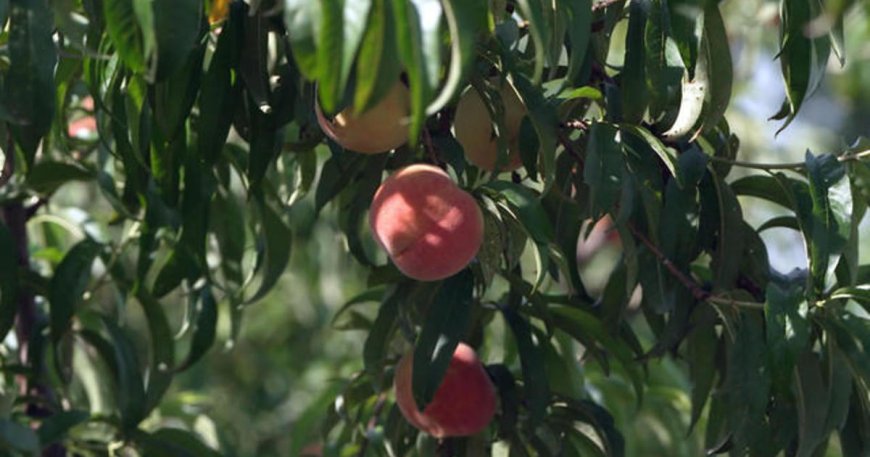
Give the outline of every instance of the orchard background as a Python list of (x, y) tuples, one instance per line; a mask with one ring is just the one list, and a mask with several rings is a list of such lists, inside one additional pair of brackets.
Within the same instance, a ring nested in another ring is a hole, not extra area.
[[(213, 3), (200, 0), (0, 0), (0, 334), (0, 455), (162, 456), (359, 456), (694, 456), (707, 454), (803, 456), (870, 455), (870, 247), (865, 215), (870, 191), (868, 124), (870, 109), (870, 32), (867, 3), (849, 0), (515, 0), (257, 0)], [(483, 245), (466, 269), (442, 281), (414, 281), (401, 274), (373, 240), (367, 209), (382, 179), (411, 163), (435, 164), (473, 196), (484, 217)], [(410, 427), (393, 403), (392, 374), (402, 353), (415, 352), (414, 397), (428, 402), (459, 340), (475, 347), (497, 389), (499, 405), (494, 422), (480, 435), (439, 441)], [(399, 80), (408, 90), (407, 142), (389, 153), (364, 156), (326, 138), (317, 116), (376, 106)], [(485, 102), (478, 127), (495, 131), (500, 169), (515, 141), (522, 167), (511, 173), (489, 173), (470, 164), (452, 128), (458, 100), (471, 89)], [(514, 103), (502, 96), (506, 84), (527, 110), (513, 139), (506, 121)]]

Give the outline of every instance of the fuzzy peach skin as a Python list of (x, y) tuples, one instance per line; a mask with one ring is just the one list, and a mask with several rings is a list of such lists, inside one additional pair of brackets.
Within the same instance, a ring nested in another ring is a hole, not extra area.
[(442, 383), (436, 391), (433, 398), (424, 411), (420, 412), (413, 397), (412, 386), (413, 351), (406, 354), (397, 365), (394, 384), (397, 403), (402, 414), (408, 422), (417, 428), (437, 438), (474, 435), (486, 428), (493, 418), (496, 410), (496, 395), (494, 386), (474, 350), (464, 343), (460, 343), (455, 350)]
[(376, 154), (390, 151), (408, 142), (409, 93), (407, 88), (401, 82), (397, 82), (386, 96), (377, 104), (363, 113), (355, 114), (351, 107), (342, 111), (331, 121), (326, 118), (318, 106), (316, 108), (318, 123), (326, 135), (345, 148), (352, 151), (369, 154)]
[(447, 173), (437, 167), (424, 164), (415, 164), (399, 170), (385, 180), (376, 192), (370, 209), (369, 222), (375, 239), (387, 253), (399, 270), (407, 276), (422, 281), (433, 281), (449, 277), (465, 268), (475, 257), (481, 245), (483, 236), (483, 219), (482, 212), (472, 196), (455, 185)]
[[(498, 147), (492, 124), (492, 119), (481, 97), (474, 88), (469, 87), (461, 97), (457, 105), (454, 121), (454, 133), (457, 140), (463, 147), (465, 155), (469, 162), (482, 169), (492, 172), (495, 168), (498, 156)], [(525, 107), (513, 87), (505, 81), (499, 90), (504, 109), (504, 126), (509, 155), (507, 163), (502, 166), (501, 171), (512, 171), (517, 169), (522, 165), (520, 156), (519, 139), (519, 133), (522, 121), (527, 112)]]

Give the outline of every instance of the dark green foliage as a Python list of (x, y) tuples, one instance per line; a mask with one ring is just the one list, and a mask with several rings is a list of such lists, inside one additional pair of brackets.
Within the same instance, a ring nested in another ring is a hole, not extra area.
[[(299, 241), (312, 239), (315, 222), (334, 225), (344, 254), (368, 273), (367, 284), (330, 319), (335, 330), (357, 331), (357, 362), (300, 411), (289, 452), (299, 452), (321, 420), (324, 455), (483, 456), (625, 456), (639, 449), (619, 427), (647, 403), (669, 412), (682, 400), (686, 418), (663, 419), (670, 437), (703, 436), (709, 454), (820, 457), (835, 442), (846, 457), (865, 456), (870, 448), (870, 266), (859, 263), (860, 232), (870, 196), (866, 139), (833, 154), (807, 151), (803, 163), (761, 165), (738, 160), (740, 142), (724, 116), (737, 85), (722, 2), (710, 0), (491, 0), (336, 0), (232, 1), (225, 19), (209, 25), (206, 14), (217, 4), (195, 0), (0, 0), (0, 337), (15, 331), (0, 352), (0, 455), (51, 455), (58, 448), (90, 455), (194, 456), (237, 455), (165, 420), (183, 410), (169, 400), (179, 377), (196, 371), (206, 356), (234, 357), (215, 348), (237, 344), (244, 314), (260, 312), (254, 305), (275, 291), (285, 303), (300, 299), (287, 280), (316, 281), (287, 266), (321, 260)], [(477, 200), (485, 217), (485, 241), (475, 261), (453, 277), (431, 284), (407, 279), (380, 254), (367, 228), (368, 206), (384, 177), (410, 163), (441, 165)], [(435, 441), (405, 423), (391, 393), (395, 363), (408, 350), (414, 353), (413, 393), (420, 407), (432, 401), (459, 342), (467, 342), (482, 354), (501, 403), (493, 425), (479, 436)], [(775, 118), (789, 125), (821, 82), (831, 53), (844, 62), (844, 19), (853, 2), (781, 1), (779, 41), (785, 100)], [(494, 117), (503, 154), (504, 107), (490, 84), (496, 79), (514, 86), (528, 112), (518, 135), (523, 168), (512, 174), (487, 173), (466, 162), (451, 129), (458, 94), (473, 84)], [(363, 156), (325, 138), (316, 123), (315, 104), (328, 116), (348, 107), (362, 113), (380, 102), (397, 80), (409, 87), (408, 143), (389, 153)], [(783, 273), (772, 268), (762, 233), (772, 230), (799, 231), (806, 247), (806, 267)], [(614, 264), (593, 272), (577, 247), (606, 224), (604, 249), (614, 249)], [(748, 197), (768, 202), (780, 212), (752, 226), (744, 213)], [(68, 189), (83, 189), (89, 200), (71, 217), (56, 206)], [(69, 130), (72, 122), (94, 124), (83, 136)], [(671, 443), (683, 453), (702, 451), (684, 443)]]

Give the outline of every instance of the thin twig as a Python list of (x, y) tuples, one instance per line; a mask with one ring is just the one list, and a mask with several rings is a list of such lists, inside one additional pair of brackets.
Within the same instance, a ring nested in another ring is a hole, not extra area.
[(597, 2), (592, 5), (592, 11), (595, 12), (604, 9), (617, 3), (622, 0), (602, 0)]
[(649, 249), (678, 281), (691, 292), (695, 299), (716, 304), (726, 305), (749, 309), (760, 310), (764, 308), (764, 303), (751, 302), (736, 300), (727, 297), (717, 296), (712, 294), (703, 288), (690, 277), (684, 273), (671, 261), (642, 233), (633, 226), (628, 224), (629, 230)]
[(581, 119), (574, 119), (572, 120), (567, 120), (560, 125), (565, 128), (577, 130), (587, 131), (590, 125), (585, 121)]
[[(799, 171), (806, 168), (805, 162), (775, 163), (761, 163), (728, 159), (726, 158), (711, 156), (710, 160), (717, 162), (753, 169), (766, 170), (790, 170)], [(866, 158), (870, 158), (870, 149), (852, 154), (845, 154), (836, 158), (839, 162), (860, 161)]]
[(578, 163), (582, 169), (584, 162), (585, 162), (583, 158), (575, 148), (570, 139), (562, 132), (557, 132), (558, 139), (564, 148), (569, 154), (576, 159)]
[[(379, 396), (373, 409), (372, 415), (366, 426), (366, 431), (369, 432), (376, 428), (381, 412), (386, 402), (386, 394), (382, 392)], [(365, 456), (370, 442), (368, 438), (365, 438), (361, 444), (357, 456), (360, 457)], [(366, 436), (368, 436), (367, 432)]]
[(26, 217), (28, 220), (32, 218), (39, 209), (44, 206), (48, 203), (48, 199), (40, 197), (35, 203), (30, 206), (26, 208)]
[(425, 127), (422, 131), (425, 147), (427, 151), (429, 158), (435, 165), (443, 167), (443, 162), (441, 161), (432, 141), (431, 135)]

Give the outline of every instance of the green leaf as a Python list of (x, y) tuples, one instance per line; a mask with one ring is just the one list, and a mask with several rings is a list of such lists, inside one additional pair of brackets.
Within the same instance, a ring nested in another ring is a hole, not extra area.
[(78, 243), (69, 250), (55, 271), (49, 287), (50, 317), (50, 323), (52, 339), (57, 343), (70, 326), (77, 305), (86, 289), (90, 276), (93, 262), (102, 249), (101, 245), (87, 237)]
[(261, 280), (257, 292), (245, 300), (249, 304), (257, 301), (266, 295), (277, 282), (289, 262), (292, 242), (292, 233), (289, 227), (275, 210), (265, 201), (260, 200), (257, 205), (260, 213), (260, 232), (258, 236), (258, 255), (257, 262), (258, 270), (261, 270)]
[(667, 2), (667, 7), (669, 11), (670, 29), (669, 31), (679, 50), (685, 67), (690, 78), (695, 77), (695, 67), (699, 57), (699, 52), (705, 27), (704, 3), (716, 3), (703, 0), (672, 0)]
[(714, 379), (716, 375), (716, 352), (719, 339), (716, 332), (716, 316), (713, 307), (703, 305), (696, 308), (691, 317), (692, 329), (687, 338), (689, 370), (692, 385), (691, 392), (691, 429), (697, 424), (712, 389)]
[(406, 283), (400, 283), (395, 288), (384, 300), (366, 338), (363, 348), (363, 362), (366, 371), (376, 384), (380, 384), (387, 352), (390, 342), (397, 327), (396, 323), (399, 313), (399, 307), (406, 299), (410, 291)]
[[(441, 4), (450, 35), (450, 62), (445, 82), (441, 91), (429, 105), (426, 110), (426, 115), (432, 115), (439, 111), (450, 102), (461, 87), (475, 60), (475, 46), (478, 35), (486, 28), (487, 14), (487, 8), (483, 2), (472, 2), (461, 0), (443, 0)], [(435, 69), (441, 66), (437, 55), (430, 57), (430, 65), (438, 64)]]
[(26, 453), (35, 456), (39, 454), (41, 446), (38, 436), (33, 430), (26, 426), (10, 419), (2, 419), (0, 422), (0, 447), (8, 451), (14, 451)]
[(43, 420), (37, 431), (39, 442), (44, 446), (62, 441), (65, 435), (74, 427), (88, 420), (90, 416), (89, 412), (73, 410), (71, 411), (62, 411), (54, 414)]
[[(341, 192), (365, 167), (369, 157), (365, 155), (345, 151), (339, 147), (331, 147), (332, 156), (323, 164), (315, 193), (315, 211), (319, 213), (321, 209)], [(330, 143), (331, 146), (335, 143)]]
[(212, 293), (210, 285), (207, 284), (195, 293), (190, 295), (191, 306), (194, 306), (195, 312), (195, 319), (192, 330), (193, 334), (190, 345), (190, 349), (186, 359), (176, 369), (176, 371), (183, 371), (190, 367), (203, 357), (212, 346), (216, 338), (218, 316), (217, 303)]
[(10, 0), (0, 0), (0, 29), (4, 29), (9, 15), (9, 4)]
[(544, 355), (542, 347), (533, 340), (532, 336), (531, 325), (512, 308), (502, 306), (500, 309), (515, 338), (522, 368), (522, 374), (524, 398), (524, 403), (529, 412), (529, 422), (534, 423), (540, 423), (545, 420), (547, 413), (547, 406), (550, 400), (549, 386), (544, 365)]
[(568, 15), (567, 24), (568, 43), (570, 44), (570, 52), (568, 56), (568, 66), (562, 86), (559, 91), (560, 92), (570, 85), (579, 75), (586, 59), (587, 51), (591, 37), (592, 17), (592, 0), (570, 0), (565, 2), (561, 2), (565, 7), (565, 11)]
[(853, 204), (850, 184), (843, 165), (832, 155), (824, 155), (816, 157), (807, 151), (806, 165), (809, 182), (808, 197), (805, 193), (806, 186), (795, 186), (794, 192), (798, 198), (797, 213), (809, 251), (810, 267), (815, 293), (821, 295), (827, 286), (833, 279), (835, 270), (850, 235)]
[(682, 175), (679, 170), (679, 157), (677, 153), (674, 149), (667, 146), (647, 129), (641, 126), (624, 124), (618, 127), (621, 131), (632, 135), (647, 144), (650, 149), (660, 158), (673, 176), (680, 180)]
[(644, 391), (644, 386), (640, 371), (630, 348), (621, 340), (610, 335), (606, 328), (595, 316), (581, 309), (562, 305), (556, 305), (549, 307), (553, 317), (553, 325), (563, 330), (582, 343), (588, 346), (584, 341), (593, 341), (603, 347), (619, 361), (629, 378), (634, 388), (638, 405), (642, 402)]
[(399, 79), (401, 68), (398, 61), (395, 57), (398, 53), (395, 32), (395, 24), (390, 0), (373, 0), (368, 22), (361, 42), (356, 64), (356, 90), (354, 95), (353, 108), (359, 112), (363, 112), (372, 107), (386, 95)]
[(531, 79), (532, 84), (536, 85), (540, 83), (543, 73), (544, 65), (550, 47), (548, 41), (549, 35), (544, 33), (548, 28), (545, 23), (544, 18), (544, 3), (532, 0), (518, 0), (517, 5), (522, 16), (529, 24), (528, 30), (531, 41), (534, 46), (534, 66)]
[(429, 308), (414, 350), (412, 387), (416, 403), (421, 411), (429, 404), (443, 379), (457, 346), (465, 336), (469, 328), (473, 298), (474, 277), (470, 269), (466, 269), (443, 281)]
[(138, 22), (134, 8), (133, 0), (104, 0), (103, 5), (103, 12), (108, 36), (116, 51), (126, 66), (135, 73), (142, 73), (145, 69), (145, 60), (143, 36)]
[(545, 278), (548, 261), (548, 245), (553, 242), (554, 232), (546, 212), (537, 196), (533, 191), (521, 185), (506, 181), (492, 181), (486, 187), (497, 192), (499, 197), (503, 197), (510, 204), (512, 211), (508, 217), (517, 219), (525, 230), (535, 242), (538, 278), (535, 285), (540, 285)]
[[(866, 454), (866, 450), (870, 444), (870, 415), (870, 411), (865, 402), (857, 401), (851, 403), (847, 420), (844, 426), (839, 432), (839, 437), (844, 457), (864, 457)], [(860, 395), (860, 390), (855, 388), (855, 396)]]
[(704, 12), (704, 34), (701, 44), (701, 64), (708, 75), (709, 83), (702, 121), (702, 129), (706, 132), (714, 130), (722, 119), (729, 105), (732, 96), (734, 71), (730, 47), (726, 28), (717, 2), (708, 2)]
[(799, 221), (793, 216), (781, 216), (769, 219), (759, 226), (757, 230), (760, 233), (766, 230), (774, 228), (788, 228), (799, 232), (801, 230)]
[(14, 324), (18, 306), (19, 281), (18, 274), (18, 248), (9, 229), (0, 221), (0, 338), (5, 338), (8, 333)]
[(622, 150), (622, 145), (618, 130), (607, 124), (595, 123), (590, 129), (585, 165), (583, 170), (584, 182), (589, 186), (591, 203), (595, 216), (612, 211), (620, 195), (621, 182), (625, 165)]
[(784, 385), (791, 376), (792, 370), (800, 355), (809, 341), (810, 327), (807, 315), (807, 304), (803, 296), (802, 284), (796, 284), (800, 279), (788, 280), (784, 278), (779, 281), (773, 281), (767, 286), (765, 309), (765, 323), (772, 377), (780, 385)]
[(795, 205), (793, 196), (789, 187), (784, 187), (783, 183), (787, 186), (802, 182), (780, 175), (776, 177), (772, 176), (758, 175), (751, 175), (736, 180), (730, 184), (733, 192), (737, 195), (750, 196), (766, 200), (777, 204), (787, 209), (794, 209)]
[(288, 34), (291, 50), (296, 63), (301, 73), (309, 80), (317, 79), (319, 73), (316, 40), (317, 32), (321, 18), (321, 2), (306, 0), (284, 0), (284, 21), (288, 30), (292, 29), (293, 33)]
[(744, 248), (743, 216), (741, 207), (731, 188), (716, 174), (708, 174), (712, 179), (715, 187), (719, 211), (719, 223), (716, 250), (713, 256), (713, 262), (715, 287), (721, 290), (729, 290), (734, 288), (738, 278), (741, 256), (735, 256), (734, 252), (742, 252)]
[(242, 3), (232, 2), (229, 18), (225, 23), (219, 36), (216, 48), (208, 67), (203, 76), (199, 102), (200, 117), (198, 123), (197, 138), (200, 158), (208, 163), (214, 163), (220, 155), (221, 149), (229, 133), (236, 107), (240, 100), (241, 90), (235, 71), (239, 64), (241, 48), (244, 38), (243, 32), (244, 10)]
[(622, 81), (622, 119), (629, 124), (639, 124), (646, 112), (649, 99), (649, 93), (646, 80), (644, 32), (647, 23), (650, 7), (650, 1), (630, 2), (628, 29), (625, 40), (625, 50), (624, 66), (621, 73)]
[(438, 0), (392, 0), (396, 31), (396, 39), (398, 44), (399, 58), (405, 69), (409, 81), (411, 100), (411, 116), (409, 128), (409, 144), (415, 145), (425, 119), (426, 108), (430, 102), (433, 91), (438, 82), (440, 65), (440, 42), (439, 27), (443, 12), (443, 8)]
[[(346, 74), (342, 67), (347, 58), (347, 54), (353, 55), (355, 51), (355, 43), (345, 43), (345, 39), (351, 37), (360, 31), (352, 28), (345, 29), (343, 22), (342, 2), (338, 0), (320, 0), (320, 17), (315, 28), (317, 44), (316, 54), (317, 58), (317, 86), (320, 104), (326, 113), (334, 113), (338, 108), (343, 90), (342, 79)], [(351, 4), (365, 4), (361, 2), (345, 2)], [(344, 49), (346, 44), (354, 47), (350, 49)], [(343, 9), (355, 8), (347, 6)]]
[(821, 366), (817, 356), (813, 353), (804, 353), (799, 359), (794, 375), (793, 390), (797, 406), (799, 430), (798, 448), (795, 457), (811, 457), (819, 445), (825, 438), (824, 433), (825, 422), (829, 401), (829, 391), (825, 386), (822, 377)]
[(134, 429), (145, 416), (145, 386), (139, 370), (139, 360), (135, 347), (130, 339), (116, 323), (106, 318), (101, 319), (109, 335), (109, 342), (97, 334), (90, 335), (82, 333), (91, 345), (95, 347), (114, 372), (117, 384), (116, 396), (122, 425), (125, 429)]
[(196, 49), (201, 47), (202, 38), (204, 34), (203, 0), (152, 0), (154, 27), (157, 45), (156, 56), (152, 58), (151, 66), (157, 81), (167, 78), (186, 64)]
[(43, 195), (49, 195), (53, 193), (64, 184), (71, 181), (86, 181), (93, 180), (96, 176), (93, 171), (76, 164), (48, 161), (43, 161), (36, 164), (29, 170), (26, 180), (27, 184), (35, 191)]
[(145, 316), (150, 338), (150, 362), (148, 370), (148, 381), (145, 387), (145, 391), (142, 420), (161, 403), (164, 395), (169, 388), (174, 374), (174, 351), (175, 345), (170, 343), (173, 339), (173, 334), (170, 329), (166, 314), (160, 302), (141, 287), (137, 292), (137, 297)]
[(768, 403), (768, 396), (771, 385), (770, 372), (766, 364), (766, 350), (762, 322), (753, 314), (742, 314), (740, 321), (736, 324), (734, 342), (728, 347), (726, 376), (724, 387), (728, 424), (733, 433), (732, 438), (734, 450), (739, 453), (744, 452), (763, 432), (762, 423)]
[(32, 163), (39, 144), (43, 136), (47, 134), (51, 126), (56, 104), (56, 90), (54, 73), (57, 62), (57, 53), (52, 36), (54, 32), (53, 14), (45, 0), (18, 0), (11, 3), (10, 18), (8, 34), (8, 69), (5, 75), (5, 91), (2, 95), (7, 117), (14, 122), (9, 126), (13, 137), (21, 148), (28, 166)]
[(559, 123), (558, 115), (554, 107), (544, 98), (540, 86), (535, 85), (522, 74), (514, 73), (513, 78), (514, 84), (520, 95), (537, 134), (540, 154), (538, 169), (541, 173), (546, 191), (555, 181), (556, 171), (555, 167), (556, 159), (556, 153), (559, 132), (557, 130)]
[(771, 118), (778, 120), (785, 119), (785, 123), (779, 128), (780, 132), (788, 126), (797, 114), (804, 101), (819, 87), (824, 76), (831, 49), (831, 43), (829, 34), (809, 35), (806, 31), (811, 22), (819, 20), (823, 12), (820, 2), (807, 0), (784, 0), (781, 6), (781, 29), (779, 58), (786, 87), (786, 97), (779, 112)]
[(839, 288), (831, 293), (828, 298), (833, 300), (838, 299), (849, 299), (861, 303), (866, 309), (870, 309), (870, 285), (859, 285), (861, 286)]
[(153, 433), (149, 434), (145, 432), (138, 431), (134, 434), (133, 439), (141, 448), (145, 455), (156, 457), (219, 457), (223, 455), (204, 444), (193, 434), (184, 430), (176, 428), (163, 428)]
[(554, 230), (539, 198), (534, 191), (524, 186), (507, 181), (494, 181), (489, 183), (484, 187), (494, 190), (500, 196), (505, 198), (516, 211), (517, 217), (529, 234), (537, 243), (546, 244), (554, 240)]

